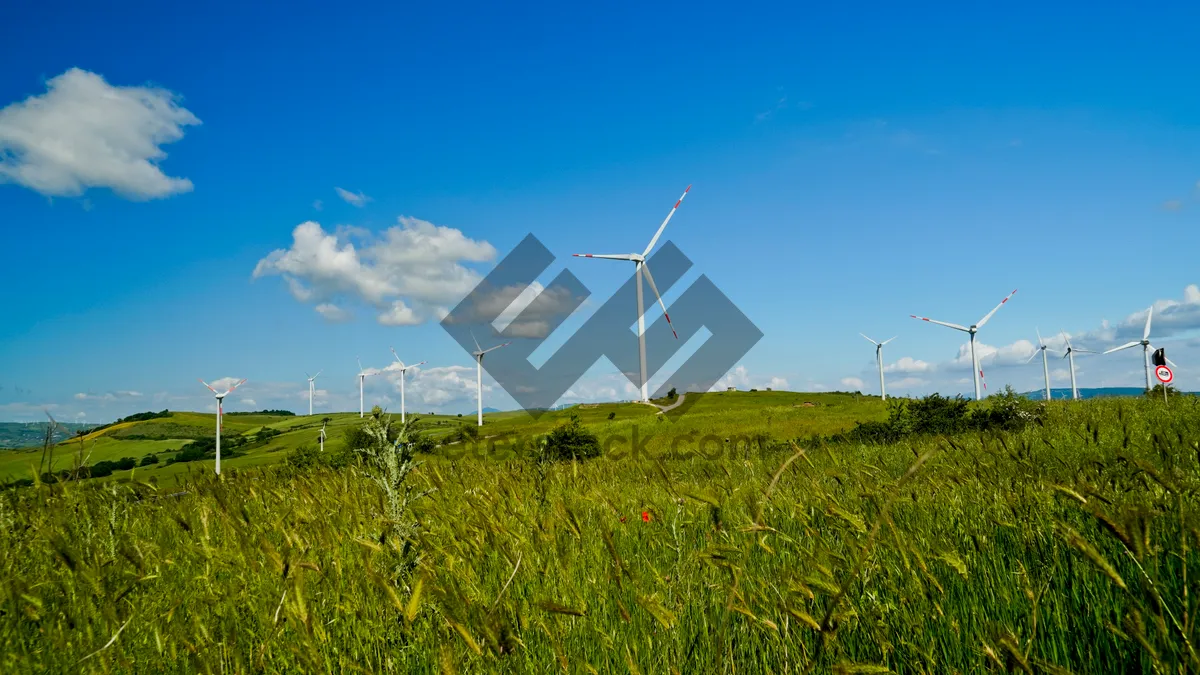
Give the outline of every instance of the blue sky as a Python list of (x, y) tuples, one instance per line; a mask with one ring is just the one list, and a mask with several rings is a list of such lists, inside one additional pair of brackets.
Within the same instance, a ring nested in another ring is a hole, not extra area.
[[(685, 185), (695, 185), (666, 234), (696, 265), (666, 301), (705, 273), (763, 330), (764, 337), (729, 376), (729, 384), (797, 389), (877, 389), (872, 347), (857, 334), (899, 338), (886, 348), (891, 393), (970, 392), (970, 367), (960, 362), (960, 333), (910, 320), (909, 313), (969, 325), (1014, 288), (1020, 292), (980, 333), (988, 387), (1038, 388), (1041, 368), (1021, 365), (1035, 334), (1066, 330), (1087, 348), (1109, 347), (1140, 335), (1139, 313), (1159, 302), (1153, 337), (1179, 365), (1178, 384), (1200, 390), (1200, 275), (1192, 259), (1200, 246), (1200, 57), (1191, 34), (1200, 17), (1196, 3), (1165, 3), (1150, 10), (1077, 4), (834, 8), (773, 5), (622, 4), (602, 9), (559, 3), (513, 10), (484, 4), (446, 9), (396, 5), (171, 8), (125, 3), (93, 8), (28, 3), (7, 12), (0, 36), (0, 220), (9, 252), (0, 271), (8, 311), (0, 329), (0, 420), (34, 420), (47, 408), (62, 418), (100, 421), (146, 409), (204, 409), (212, 400), (194, 379), (249, 378), (228, 406), (306, 408), (304, 373), (321, 369), (319, 408), (347, 410), (357, 405), (355, 355), (374, 368), (388, 365), (390, 344), (406, 358), (431, 361), (408, 381), (411, 407), (467, 412), (473, 407), (473, 363), (437, 324), (438, 309), (531, 231), (598, 296), (613, 292), (630, 273), (626, 266), (568, 259), (570, 253), (640, 251)], [(1132, 350), (1078, 361), (1080, 386), (1139, 385), (1141, 358)], [(355, 267), (321, 266), (292, 239), (295, 228), (311, 220), (339, 251), (355, 241)], [(611, 367), (602, 364), (573, 392), (582, 400), (632, 396)], [(253, 272), (274, 251), (293, 251), (291, 271), (311, 296), (301, 301), (279, 274)], [(368, 401), (398, 406), (394, 372), (368, 380)], [(505, 409), (512, 401), (494, 387), (484, 404)]]

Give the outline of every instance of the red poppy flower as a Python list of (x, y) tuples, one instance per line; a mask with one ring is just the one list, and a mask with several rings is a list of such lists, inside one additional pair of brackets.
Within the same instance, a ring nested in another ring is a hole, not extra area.
[(644, 522), (650, 522), (651, 518), (649, 512), (647, 511), (643, 511), (642, 514), (642, 518)]
[(625, 516), (621, 516), (620, 518), (620, 522), (623, 523), (627, 522), (626, 521), (626, 517)]

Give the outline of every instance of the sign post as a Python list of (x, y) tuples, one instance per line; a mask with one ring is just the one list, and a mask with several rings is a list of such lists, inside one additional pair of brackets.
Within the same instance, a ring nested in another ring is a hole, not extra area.
[(1162, 384), (1164, 395), (1164, 403), (1167, 404), (1167, 386), (1173, 379), (1173, 372), (1167, 365), (1157, 365), (1155, 371), (1156, 376)]

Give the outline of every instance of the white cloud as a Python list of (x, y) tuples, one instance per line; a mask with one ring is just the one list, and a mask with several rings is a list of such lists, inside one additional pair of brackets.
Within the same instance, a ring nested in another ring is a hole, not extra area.
[[(406, 396), (408, 404), (419, 403), (427, 407), (438, 407), (457, 402), (474, 402), (476, 393), (476, 371), (475, 367), (457, 366), (446, 366), (423, 369), (410, 367), (406, 384)], [(397, 391), (399, 391), (399, 373), (388, 376)], [(493, 389), (487, 382), (486, 377), (482, 388), (485, 394)]]
[(775, 390), (787, 390), (788, 386), (788, 382), (785, 378), (777, 377), (772, 377), (767, 384), (768, 387)]
[(223, 377), (207, 383), (219, 392), (223, 392), (241, 381), (242, 378), (228, 377)]
[(862, 379), (855, 377), (842, 378), (841, 383), (844, 386), (854, 390), (860, 390), (864, 388), (864, 383)]
[[(976, 356), (980, 364), (984, 366), (995, 365), (1023, 365), (1033, 354), (1038, 349), (1032, 342), (1023, 339), (999, 348), (976, 341)], [(956, 365), (969, 367), (971, 363), (970, 345), (967, 343), (960, 346), (958, 354), (952, 362)]]
[(257, 263), (252, 278), (279, 275), (284, 278), (293, 297), (302, 302), (329, 303), (339, 299), (357, 300), (376, 308), (379, 322), (388, 325), (408, 325), (426, 320), (444, 311), (444, 306), (456, 303), (474, 288), (480, 278), (478, 273), (464, 266), (463, 262), (481, 262), (493, 259), (497, 251), (489, 243), (470, 239), (457, 229), (437, 226), (417, 218), (400, 217), (397, 224), (376, 237), (361, 228), (341, 228), (332, 235), (314, 221), (303, 222), (293, 230), (293, 245), (288, 249), (275, 250)]
[(388, 326), (404, 326), (421, 324), (422, 320), (416, 313), (401, 300), (396, 300), (388, 310), (379, 314), (377, 319), (380, 324)]
[(893, 363), (884, 366), (884, 373), (895, 373), (906, 374), (930, 372), (933, 368), (932, 364), (906, 356)]
[[(887, 383), (889, 387), (900, 389), (919, 387), (925, 386), (929, 382), (923, 378), (915, 377), (906, 377), (898, 380)], [(960, 380), (960, 383), (965, 382)], [(969, 380), (964, 381), (969, 383)]]
[(251, 398), (244, 398), (246, 399), (241, 399), (240, 403), (247, 406), (256, 406), (258, 402)]
[(328, 321), (334, 323), (339, 323), (351, 320), (354, 317), (352, 313), (331, 303), (322, 303), (315, 306), (315, 311)]
[(346, 190), (340, 187), (335, 187), (335, 191), (341, 199), (352, 205), (360, 208), (373, 199), (361, 192), (355, 193)]
[(102, 401), (111, 402), (120, 399), (143, 398), (142, 392), (123, 390), (121, 391), (107, 392), (102, 394), (86, 393), (76, 393), (73, 399), (81, 401)]
[(191, 180), (166, 176), (156, 164), (167, 156), (160, 146), (182, 139), (185, 126), (201, 124), (192, 113), (178, 105), (178, 96), (161, 88), (112, 86), (95, 73), (73, 68), (47, 82), (47, 92), (0, 109), (0, 182), (13, 182), (48, 196), (81, 196), (88, 188), (106, 187), (127, 198), (137, 200), (160, 198), (193, 190)]

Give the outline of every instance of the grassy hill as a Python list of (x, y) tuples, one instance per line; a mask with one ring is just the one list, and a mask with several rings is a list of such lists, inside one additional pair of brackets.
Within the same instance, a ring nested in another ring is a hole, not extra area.
[[(887, 411), (879, 398), (846, 394), (813, 394), (762, 391), (688, 394), (696, 399), (688, 413), (671, 422), (651, 406), (633, 403), (586, 404), (544, 413), (536, 418), (522, 411), (484, 413), (485, 426), (478, 430), (478, 439), (451, 440), (476, 429), (474, 415), (419, 415), (431, 439), (448, 442), (446, 456), (454, 460), (469, 457), (511, 458), (514, 445), (546, 433), (575, 415), (611, 449), (628, 452), (652, 452), (668, 449), (701, 449), (710, 453), (727, 446), (744, 448), (771, 438), (788, 438), (840, 432), (860, 421), (883, 418)], [(140, 462), (149, 454), (159, 458), (158, 464), (112, 473), (115, 479), (126, 480), (132, 475), (160, 480), (213, 470), (213, 460), (166, 464), (170, 459), (195, 440), (215, 438), (215, 414), (173, 411), (164, 417), (116, 424), (76, 439), (64, 440), (52, 448), (53, 472), (73, 468), (81, 457), (87, 465), (130, 458)], [(316, 449), (322, 421), (328, 419), (326, 450), (334, 453), (345, 446), (345, 434), (361, 423), (358, 413), (334, 413), (309, 416), (225, 415), (224, 421), (222, 471), (279, 463), (292, 451), (305, 446)], [(39, 443), (23, 448), (0, 452), (0, 482), (33, 477), (44, 452)], [(247, 447), (230, 450), (237, 442), (232, 437), (242, 437)], [(255, 441), (265, 429), (272, 436), (263, 441)]]
[[(417, 467), (397, 456), (340, 466), (286, 464), (247, 472), (238, 468), (276, 463), (293, 448), (313, 443), (321, 418), (228, 420), (240, 436), (280, 432), (236, 459), (217, 481), (208, 462), (189, 463), (177, 486), (160, 483), (181, 465), (145, 470), (153, 480), (88, 481), (0, 491), (0, 663), (6, 673), (384, 672), (905, 673), (1195, 673), (1200, 636), (1194, 586), (1200, 574), (1200, 398), (1184, 397), (1168, 406), (1146, 397), (1063, 402), (992, 400), (986, 406), (945, 399), (915, 401), (881, 425), (905, 434), (880, 443), (845, 438), (710, 454), (715, 444), (833, 433), (855, 420), (882, 421), (889, 408), (869, 397), (745, 392), (705, 395), (675, 423), (638, 404), (579, 406), (574, 412), (604, 440), (633, 434), (658, 452), (680, 442), (709, 456), (646, 456), (543, 463), (504, 460), (506, 441), (550, 429), (572, 413), (488, 415), (482, 446), (488, 458), (453, 461), (460, 442), (438, 448)], [(206, 440), (129, 438), (204, 428), (212, 416), (185, 413), (113, 429), (94, 438), (96, 454)], [(950, 412), (967, 410), (985, 421), (1008, 409), (1010, 426), (955, 426)], [(430, 418), (433, 433), (450, 440), (466, 418)], [(357, 414), (330, 415), (334, 429), (353, 429)]]

